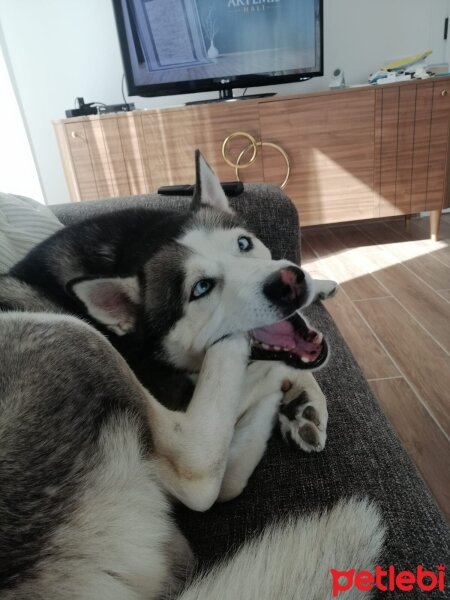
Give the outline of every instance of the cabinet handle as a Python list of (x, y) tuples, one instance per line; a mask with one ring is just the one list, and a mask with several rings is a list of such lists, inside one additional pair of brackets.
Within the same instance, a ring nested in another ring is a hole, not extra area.
[(441, 96), (444, 97), (448, 95), (448, 90), (444, 89), (443, 91), (442, 89)]
[[(240, 181), (239, 170), (249, 167), (255, 160), (258, 148), (262, 148), (265, 146), (270, 147), (278, 151), (284, 159), (286, 164), (286, 174), (284, 180), (280, 185), (280, 189), (284, 189), (290, 176), (290, 162), (287, 153), (278, 145), (272, 142), (256, 141), (254, 137), (245, 132), (238, 131), (229, 135), (224, 141), (222, 147), (222, 155), (225, 162), (235, 169), (236, 180)], [(226, 155), (227, 144), (236, 137), (244, 137), (250, 142), (239, 154), (235, 163), (232, 162)], [(243, 158), (251, 149), (252, 151), (251, 158), (245, 163), (240, 163)]]
[(75, 131), (71, 131), (70, 134), (71, 138), (79, 140), (83, 143), (85, 144), (87, 143), (85, 138), (81, 135)]
[(227, 164), (233, 168), (235, 168), (245, 153), (241, 154), (237, 162), (238, 163), (234, 163), (226, 156), (226, 150), (229, 142), (233, 139), (237, 137), (243, 137), (247, 139), (250, 143), (246, 150), (253, 149), (252, 154), (248, 162), (240, 164), (238, 168), (247, 168), (255, 161), (257, 153), (257, 143), (254, 137), (246, 132), (241, 131), (237, 131), (233, 133), (226, 137), (222, 145), (222, 156), (224, 160)]
[[(286, 186), (288, 182), (290, 175), (290, 163), (289, 158), (287, 154), (284, 149), (277, 144), (271, 142), (259, 141), (256, 142), (256, 146), (261, 148), (265, 146), (270, 147), (276, 150), (281, 154), (285, 161), (286, 165), (286, 173), (285, 177), (283, 181), (279, 186), (282, 191)], [(241, 151), (237, 159), (235, 167), (235, 171), (237, 180), (240, 181), (239, 176), (239, 169), (241, 168), (240, 161), (242, 158), (251, 147), (251, 144)]]

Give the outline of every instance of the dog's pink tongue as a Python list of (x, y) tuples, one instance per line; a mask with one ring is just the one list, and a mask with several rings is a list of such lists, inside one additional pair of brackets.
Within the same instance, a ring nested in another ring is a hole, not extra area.
[(272, 325), (256, 329), (252, 331), (253, 337), (260, 342), (273, 346), (279, 346), (289, 350), (294, 350), (296, 347), (296, 342), (294, 330), (292, 324), (288, 321), (282, 321)]

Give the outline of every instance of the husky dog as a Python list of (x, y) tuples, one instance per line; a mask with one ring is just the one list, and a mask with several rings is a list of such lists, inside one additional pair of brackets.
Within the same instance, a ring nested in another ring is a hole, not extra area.
[(169, 516), (171, 497), (200, 512), (208, 509), (216, 500), (228, 501), (241, 493), (264, 451), (277, 415), (285, 438), (307, 451), (321, 451), (326, 441), (327, 403), (311, 372), (326, 361), (327, 347), (322, 335), (310, 328), (298, 311), (317, 295), (326, 297), (335, 290), (334, 282), (315, 282), (289, 261), (273, 261), (267, 248), (242, 223), (231, 210), (218, 180), (201, 155), (197, 154), (197, 190), (189, 214), (128, 209), (63, 229), (38, 246), (6, 276), (0, 279), (0, 422), (0, 589), (2, 598), (148, 600), (170, 594), (182, 598), (327, 598), (330, 594), (329, 568), (373, 569), (383, 541), (383, 527), (377, 510), (364, 499), (341, 502), (327, 514), (297, 520), (274, 527), (208, 576), (181, 590), (178, 579), (188, 572), (192, 559), (188, 544)]

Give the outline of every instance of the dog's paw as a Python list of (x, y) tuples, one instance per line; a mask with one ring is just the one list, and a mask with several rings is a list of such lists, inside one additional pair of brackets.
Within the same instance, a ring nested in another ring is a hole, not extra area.
[(288, 393), (280, 406), (279, 417), (280, 428), (283, 438), (290, 444), (300, 448), (307, 452), (318, 452), (324, 449), (326, 441), (327, 412), (326, 407), (323, 402), (316, 403), (311, 395), (307, 391), (303, 391), (296, 398), (289, 398)]
[(314, 280), (315, 295), (315, 299), (324, 300), (333, 297), (337, 292), (339, 287), (337, 282), (330, 280)]

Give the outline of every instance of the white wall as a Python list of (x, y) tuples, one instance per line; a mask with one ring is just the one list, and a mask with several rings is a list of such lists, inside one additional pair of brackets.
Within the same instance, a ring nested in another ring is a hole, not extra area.
[(1, 28), (0, 29), (0, 192), (13, 193), (31, 197), (42, 203), (44, 202), (43, 194), (23, 119), (11, 79), (5, 55), (3, 51), (4, 43)]
[[(83, 96), (86, 101), (121, 102), (121, 80), (123, 72), (111, 0), (38, 0), (0, 0), (0, 20), (21, 103), (23, 107), (47, 202), (54, 203), (69, 201), (69, 197), (50, 120), (64, 117), (64, 110), (73, 106), (75, 96)], [(447, 45), (443, 40), (444, 17), (448, 14), (449, 0), (324, 0), (325, 77), (300, 84), (292, 84), (273, 89), (283, 94), (327, 88), (332, 70), (337, 66), (344, 68), (347, 84), (366, 82), (368, 74), (393, 57), (433, 49), (433, 63), (447, 59)], [(162, 98), (133, 99), (138, 107), (158, 107), (183, 103), (192, 96), (178, 96)], [(216, 97), (215, 92), (202, 97)]]

